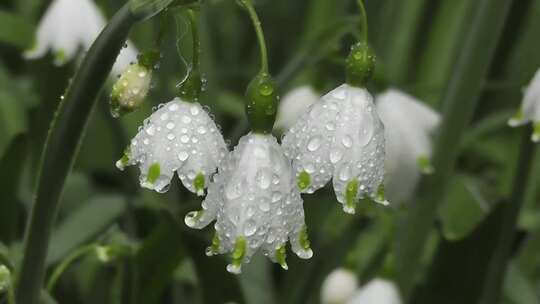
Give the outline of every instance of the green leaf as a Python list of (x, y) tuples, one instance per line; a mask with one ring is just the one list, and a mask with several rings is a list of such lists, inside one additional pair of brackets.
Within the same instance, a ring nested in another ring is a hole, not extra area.
[(478, 181), (471, 177), (459, 175), (452, 178), (448, 186), (449, 190), (442, 203), (438, 211), (442, 226), (442, 232), (444, 237), (449, 240), (456, 240), (461, 239), (471, 233), (478, 224), (488, 215), (491, 208), (490, 201), (485, 198)]
[(79, 246), (93, 239), (113, 223), (125, 211), (126, 205), (125, 199), (118, 196), (110, 195), (108, 196), (99, 196), (89, 200), (76, 210), (60, 224), (53, 234), (50, 247), (50, 252), (47, 258), (47, 264), (56, 263), (70, 252)]
[(35, 29), (27, 19), (21, 16), (8, 12), (0, 10), (0, 43), (8, 44), (23, 49), (28, 49), (33, 46), (34, 38), (34, 33)]

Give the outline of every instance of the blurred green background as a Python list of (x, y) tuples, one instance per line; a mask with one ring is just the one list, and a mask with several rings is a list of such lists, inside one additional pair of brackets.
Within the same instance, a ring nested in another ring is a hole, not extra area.
[[(445, 194), (438, 197), (436, 218), (429, 235), (419, 266), (411, 273), (399, 273), (398, 263), (407, 263), (407, 256), (402, 257), (396, 234), (406, 223), (410, 202), (383, 209), (366, 203), (357, 216), (344, 215), (329, 186), (313, 195), (305, 195), (305, 211), (314, 257), (306, 262), (289, 253), (287, 272), (258, 255), (238, 277), (225, 272), (226, 256), (206, 257), (203, 249), (211, 242), (212, 228), (194, 232), (182, 223), (186, 212), (197, 209), (201, 200), (185, 190), (175, 178), (169, 193), (159, 195), (139, 188), (136, 167), (120, 173), (113, 165), (153, 107), (172, 100), (186, 69), (177, 51), (177, 45), (189, 55), (189, 35), (179, 35), (173, 10), (137, 25), (129, 36), (140, 51), (152, 46), (163, 18), (168, 27), (162, 46), (163, 60), (155, 75), (153, 88), (142, 109), (115, 121), (109, 114), (108, 99), (111, 83), (106, 86), (93, 113), (73, 171), (68, 177), (47, 260), (48, 273), (74, 250), (91, 242), (128, 248), (129, 254), (104, 264), (91, 254), (76, 262), (63, 274), (51, 297), (62, 303), (319, 303), (321, 282), (331, 270), (345, 265), (356, 272), (362, 284), (377, 276), (402, 284), (406, 276), (416, 288), (403, 287), (410, 303), (482, 303), (482, 295), (501, 292), (497, 304), (540, 304), (540, 162), (533, 160), (530, 178), (513, 179), (522, 174), (517, 168), (522, 129), (509, 129), (505, 122), (520, 106), (522, 91), (540, 65), (540, 0), (513, 0), (507, 20), (494, 20), (505, 24), (486, 78), (481, 81), (481, 98), (471, 124), (459, 140), (459, 157)], [(52, 55), (36, 61), (26, 61), (21, 53), (32, 46), (35, 28), (50, 0), (0, 0), (0, 262), (16, 267), (21, 258), (25, 224), (31, 204), (39, 159), (51, 120), (78, 62), (59, 67), (52, 64)], [(464, 41), (483, 1), (459, 0), (366, 0), (370, 39), (378, 57), (376, 76), (369, 89), (375, 94), (390, 86), (402, 89), (441, 111), (446, 106), (442, 101), (459, 56), (476, 56), (462, 53)], [(355, 0), (259, 0), (255, 2), (264, 28), (269, 49), (271, 73), (276, 77), (282, 94), (299, 85), (310, 84), (322, 94), (344, 82), (344, 59), (359, 27)], [(201, 102), (210, 108), (231, 148), (248, 129), (243, 110), (243, 91), (258, 69), (259, 52), (249, 18), (233, 0), (207, 0), (201, 8), (202, 70), (208, 83)], [(524, 203), (514, 228), (510, 259), (491, 259), (498, 254), (501, 228), (516, 180), (524, 184)], [(124, 1), (96, 0), (106, 16), (111, 17)], [(503, 267), (502, 288), (489, 289), (492, 268)]]

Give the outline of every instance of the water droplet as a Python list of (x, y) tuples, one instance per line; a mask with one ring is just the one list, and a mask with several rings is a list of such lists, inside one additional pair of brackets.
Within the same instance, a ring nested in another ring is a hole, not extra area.
[(189, 116), (185, 115), (182, 117), (182, 122), (186, 124), (189, 124), (192, 120)]
[(169, 133), (167, 136), (167, 139), (172, 140), (176, 137), (175, 136), (173, 133)]
[(270, 96), (274, 91), (273, 87), (269, 84), (262, 84), (259, 89), (261, 95), (264, 96)]
[(282, 199), (282, 195), (281, 193), (276, 191), (272, 195), (272, 202), (275, 203)]
[(154, 125), (149, 125), (145, 130), (145, 131), (148, 135), (153, 136), (155, 134), (155, 130)]
[(268, 212), (270, 209), (270, 205), (267, 199), (264, 199), (260, 201), (259, 206), (260, 210), (264, 212)]
[(332, 150), (330, 154), (330, 159), (331, 163), (335, 164), (335, 163), (339, 162), (342, 158), (343, 157), (343, 153), (339, 150)]
[(342, 144), (347, 148), (351, 148), (352, 146), (352, 139), (349, 135), (345, 135), (342, 139)]
[(138, 76), (141, 78), (143, 78), (148, 74), (144, 71), (142, 71), (138, 73)]
[(347, 165), (340, 170), (339, 175), (340, 180), (345, 181), (349, 180), (350, 176), (350, 169)]
[(166, 128), (170, 130), (174, 129), (175, 125), (174, 123), (170, 122), (169, 121), (166, 125)]
[(332, 123), (328, 123), (327, 125), (326, 123), (326, 128), (328, 131), (332, 131), (335, 130), (335, 125)]
[(178, 104), (174, 103), (170, 105), (169, 105), (168, 109), (173, 112), (178, 110), (179, 107)]
[(261, 169), (257, 174), (256, 176), (256, 180), (259, 185), (260, 188), (263, 189), (267, 189), (270, 187), (271, 181), (271, 173), (269, 170), (265, 169)]
[(256, 234), (255, 233), (257, 229), (255, 222), (253, 220), (249, 220), (244, 223), (244, 232), (245, 236), (249, 236), (248, 237), (254, 234)]
[(180, 161), (184, 161), (188, 159), (189, 158), (189, 154), (187, 152), (183, 151), (182, 151), (178, 153), (178, 157)]
[(203, 126), (199, 126), (197, 130), (199, 134), (205, 134), (207, 131), (205, 127)]
[(321, 144), (321, 140), (319, 136), (314, 136), (316, 137), (311, 138), (308, 143), (307, 148), (309, 151), (313, 152), (319, 149), (319, 148)]
[(183, 135), (180, 137), (180, 141), (183, 143), (188, 143), (190, 139), (189, 136), (185, 135)]
[(192, 106), (190, 109), (190, 113), (194, 116), (198, 115), (199, 113), (199, 108), (196, 106)]
[(148, 138), (146, 138), (143, 140), (143, 144), (145, 145), (148, 145), (150, 142)]

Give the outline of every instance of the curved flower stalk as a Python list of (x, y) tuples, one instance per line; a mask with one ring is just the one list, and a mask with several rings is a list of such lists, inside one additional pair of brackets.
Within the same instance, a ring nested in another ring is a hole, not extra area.
[(359, 289), (351, 299), (345, 303), (350, 304), (401, 304), (402, 302), (399, 292), (397, 288), (393, 282), (382, 279), (376, 278), (371, 281), (367, 284)]
[(285, 260), (286, 254), (285, 246), (288, 239), (291, 243), (292, 249), (300, 258), (309, 259), (313, 254), (308, 240), (301, 197), (294, 184), (294, 176), (289, 163), (275, 137), (263, 134), (250, 133), (240, 139), (238, 146), (225, 158), (208, 190), (208, 194), (201, 211), (190, 212), (184, 220), (189, 227), (200, 229), (208, 225), (211, 221), (215, 220), (216, 235), (212, 245), (207, 251), (207, 255), (232, 253), (232, 262), (226, 267), (230, 273), (240, 273), (242, 263), (247, 263), (255, 252), (260, 248), (271, 260), (280, 264), (284, 269), (288, 268)]
[[(24, 54), (27, 59), (34, 59), (42, 57), (51, 49), (55, 58), (55, 64), (62, 65), (74, 58), (78, 51), (82, 50), (87, 51), (106, 24), (105, 19), (103, 15), (95, 4), (90, 0), (54, 0), (48, 8), (40, 22), (37, 30), (35, 46)], [(121, 51), (113, 68), (113, 73), (118, 74), (132, 62), (136, 61), (137, 51), (129, 41), (125, 48)]]
[(345, 212), (354, 214), (356, 202), (360, 199), (370, 197), (379, 203), (386, 205), (382, 185), (384, 174), (385, 142), (383, 125), (380, 120), (373, 104), (373, 98), (366, 89), (359, 88), (344, 84), (326, 95), (308, 110), (286, 134), (283, 139), (283, 145), (286, 154), (292, 161), (300, 190), (305, 193), (312, 193), (321, 188), (332, 178), (338, 201), (342, 204)]
[(532, 135), (531, 140), (535, 142), (540, 142), (540, 70), (538, 70), (528, 86), (527, 87), (524, 92), (524, 97), (522, 102), (521, 109), (507, 122), (512, 127), (516, 127), (530, 122), (534, 122), (534, 130)]
[(296, 121), (308, 108), (319, 100), (319, 96), (312, 87), (308, 85), (304, 85), (296, 88), (286, 94), (281, 101), (279, 106), (275, 124), (275, 128), (281, 130), (288, 130)]
[(434, 172), (430, 162), (432, 150), (432, 137), (440, 122), (440, 115), (413, 97), (403, 92), (393, 89), (389, 89), (376, 97), (376, 105), (377, 111), (385, 127), (386, 147), (386, 160), (385, 164), (386, 170), (385, 188), (387, 196), (393, 201), (403, 202), (409, 199), (422, 173), (428, 174)]
[(167, 191), (175, 171), (176, 171), (184, 186), (192, 192), (203, 195), (210, 177), (215, 171), (220, 162), (227, 153), (227, 148), (219, 129), (206, 111), (196, 102), (187, 102), (175, 97), (171, 102), (160, 105), (156, 111), (145, 121), (139, 132), (132, 140), (130, 145), (126, 150), (123, 157), (115, 165), (121, 170), (130, 165), (139, 165), (141, 173), (140, 178), (141, 186), (161, 193)]
[(345, 304), (354, 294), (358, 288), (358, 280), (355, 273), (343, 268), (339, 268), (334, 270), (327, 276), (323, 282), (321, 290), (321, 300), (322, 304)]

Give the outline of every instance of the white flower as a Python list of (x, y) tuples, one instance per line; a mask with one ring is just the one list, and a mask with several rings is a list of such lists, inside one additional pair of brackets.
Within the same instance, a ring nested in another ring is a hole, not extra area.
[[(36, 35), (36, 43), (33, 49), (28, 51), (24, 54), (27, 59), (34, 59), (42, 57), (51, 49), (55, 56), (55, 63), (61, 65), (73, 59), (80, 50), (87, 51), (99, 34), (105, 25), (105, 18), (96, 5), (90, 0), (54, 0), (50, 5), (39, 23)], [(122, 50), (113, 69), (114, 73), (118, 74), (131, 62), (136, 61), (137, 52), (129, 42), (126, 47)]]
[(380, 279), (374, 279), (364, 286), (358, 290), (352, 298), (347, 304), (400, 304), (402, 303), (399, 292), (394, 283), (386, 280)]
[(380, 203), (385, 204), (382, 184), (384, 175), (385, 142), (384, 135), (384, 128), (375, 110), (372, 97), (367, 90), (354, 87), (344, 84), (326, 95), (309, 109), (286, 134), (283, 139), (283, 146), (288, 157), (292, 160), (299, 187), (302, 192), (311, 193), (322, 187), (333, 177), (333, 184), (338, 201), (343, 204), (344, 211), (351, 214), (355, 212), (355, 205), (358, 200), (368, 196)]
[(356, 291), (358, 287), (358, 281), (356, 275), (352, 272), (346, 269), (340, 268), (334, 270), (327, 276), (323, 282), (321, 292), (321, 300), (322, 304), (345, 304), (353, 295)]
[(241, 138), (237, 147), (225, 159), (219, 167), (219, 171), (210, 185), (206, 199), (202, 204), (203, 210), (189, 213), (185, 219), (186, 224), (193, 228), (203, 228), (216, 218), (216, 236), (211, 247), (207, 251), (208, 255), (220, 253), (232, 253), (232, 262), (226, 269), (233, 273), (240, 273), (242, 263), (248, 263), (251, 257), (259, 248), (271, 259), (287, 270), (285, 245), (289, 239), (294, 252), (301, 258), (310, 258), (312, 254), (307, 237), (302, 200), (294, 184), (294, 176), (289, 162), (277, 141), (272, 135), (250, 134)]
[(540, 69), (539, 69), (527, 87), (524, 92), (524, 96), (521, 108), (516, 114), (516, 115), (509, 120), (508, 124), (513, 127), (519, 126), (530, 122), (534, 122), (534, 131), (531, 139), (535, 142), (540, 142)]
[(117, 167), (122, 170), (125, 166), (138, 164), (141, 172), (140, 180), (141, 186), (160, 192), (167, 191), (175, 170), (177, 172), (184, 186), (192, 192), (202, 195), (211, 175), (215, 172), (218, 165), (228, 151), (226, 145), (218, 127), (199, 103), (189, 103), (176, 98), (170, 102), (159, 107), (144, 123), (123, 156), (117, 163)]
[(390, 200), (401, 202), (409, 199), (421, 175), (421, 171), (429, 174), (432, 170), (429, 160), (432, 153), (432, 136), (440, 122), (440, 115), (413, 97), (397, 90), (391, 89), (377, 96), (377, 111), (385, 127), (386, 147), (386, 169), (385, 190)]
[(304, 86), (298, 87), (287, 93), (282, 99), (279, 106), (275, 126), (276, 129), (286, 130), (290, 128), (296, 121), (308, 108), (310, 106), (319, 100), (319, 95), (314, 91), (312, 87), (306, 85)]
[(111, 113), (114, 117), (118, 117), (125, 113), (128, 113), (133, 111), (140, 107), (150, 88), (152, 77), (152, 68), (149, 68), (139, 63), (130, 65), (113, 86), (112, 90), (110, 103), (111, 107)]

